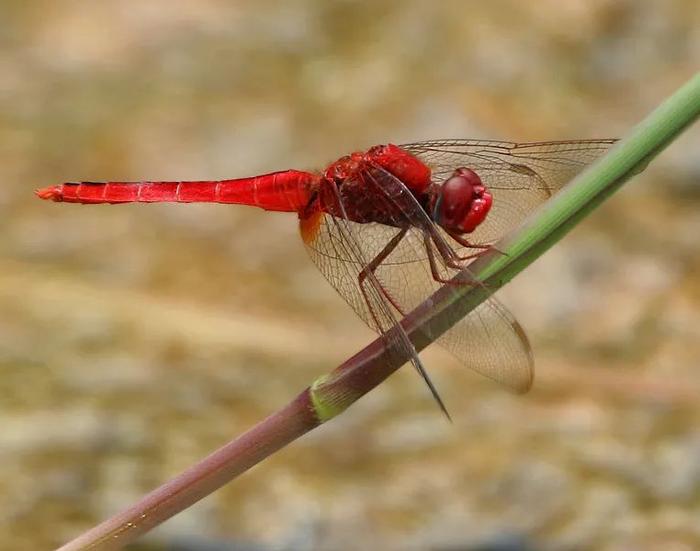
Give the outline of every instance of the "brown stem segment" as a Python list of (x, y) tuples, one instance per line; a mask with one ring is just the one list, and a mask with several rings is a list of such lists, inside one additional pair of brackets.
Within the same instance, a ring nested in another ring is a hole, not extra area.
[(121, 548), (164, 521), (193, 504), (270, 455), (317, 426), (321, 423), (314, 413), (307, 389), (285, 407), (268, 417), (233, 441), (214, 452), (197, 464), (144, 497), (137, 503), (107, 520), (63, 546), (58, 551), (112, 550)]

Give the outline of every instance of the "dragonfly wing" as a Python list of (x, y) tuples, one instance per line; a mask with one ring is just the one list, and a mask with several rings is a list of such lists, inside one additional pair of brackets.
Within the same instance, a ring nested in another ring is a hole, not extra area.
[(520, 223), (529, 213), (559, 190), (584, 168), (606, 152), (618, 140), (612, 139), (550, 142), (518, 143), (483, 140), (438, 140), (406, 144), (401, 147), (418, 157), (431, 168), (434, 182), (440, 184), (450, 177), (455, 169), (461, 167), (471, 168), (478, 174), (493, 196), (493, 205), (487, 218), (469, 237), (470, 242), (477, 244), (492, 244)]
[[(344, 215), (335, 217), (318, 209), (300, 218), (300, 233), (313, 261), (324, 276), (368, 326), (382, 335), (395, 350), (409, 360), (424, 380), (443, 413), (450, 419), (450, 415), (419, 358), (413, 345), (400, 324), (386, 292), (374, 273), (364, 270), (400, 230), (382, 225), (384, 231), (375, 233), (369, 240), (360, 231), (361, 225), (349, 221), (339, 200)], [(331, 186), (335, 185), (326, 181), (321, 185)], [(365, 278), (359, 277), (364, 272)]]
[(525, 392), (531, 388), (534, 377), (534, 360), (528, 339), (523, 329), (510, 312), (496, 298), (492, 297), (480, 305), (467, 316), (458, 321), (436, 341), (460, 361), (475, 371), (504, 385), (518, 393)]
[[(391, 239), (399, 233), (401, 228), (407, 228), (405, 235), (374, 272), (387, 306), (392, 309), (395, 317), (402, 317), (442, 286), (433, 276), (426, 249), (425, 228), (437, 229), (409, 192), (402, 193), (403, 184), (390, 174), (378, 167), (366, 174), (368, 181), (363, 184), (374, 193), (373, 200), (381, 202), (383, 212), (392, 212), (392, 226), (375, 223), (358, 224), (346, 221), (357, 243), (361, 243), (366, 257), (371, 259), (377, 256)], [(470, 368), (517, 391), (527, 390), (532, 382), (533, 362), (529, 344), (524, 333), (512, 316), (498, 301), (491, 296), (465, 318), (455, 321), (455, 325), (437, 340)], [(343, 248), (343, 238), (333, 227), (332, 216), (320, 212), (315, 215), (319, 220), (313, 223), (302, 220), (302, 233), (312, 258), (321, 271), (346, 301), (369, 326), (376, 330), (376, 323), (357, 289), (357, 275), (362, 268), (358, 262), (352, 260)], [(456, 270), (444, 264), (439, 254), (435, 256), (440, 278), (449, 278), (456, 274)]]

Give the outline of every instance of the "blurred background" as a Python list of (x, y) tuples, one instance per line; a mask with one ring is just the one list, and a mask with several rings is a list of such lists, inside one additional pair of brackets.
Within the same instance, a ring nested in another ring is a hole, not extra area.
[[(621, 136), (697, 70), (700, 57), (700, 13), (696, 0), (491, 2), (345, 1), (254, 2), (213, 0), (2, 1), (0, 9), (0, 549), (49, 550), (124, 507), (278, 408), (374, 337), (306, 258), (295, 216), (222, 205), (83, 206), (42, 203), (32, 195), (35, 188), (70, 180), (219, 179), (289, 168), (318, 168), (346, 153), (380, 143), (451, 137), (536, 140)], [(660, 156), (649, 168), (499, 294), (529, 332), (538, 366), (534, 390), (516, 397), (463, 368), (440, 349), (422, 355), (456, 422), (446, 424), (416, 374), (405, 368), (342, 415), (165, 524), (131, 548), (144, 550), (527, 549), (698, 549), (700, 545), (700, 128), (694, 127)]]

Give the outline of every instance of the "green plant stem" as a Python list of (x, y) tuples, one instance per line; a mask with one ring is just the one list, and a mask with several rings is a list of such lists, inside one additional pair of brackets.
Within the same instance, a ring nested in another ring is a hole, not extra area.
[[(457, 286), (444, 286), (400, 322), (417, 349), (421, 350), (451, 326), (457, 315), (464, 316), (481, 303), (490, 293), (506, 283), (531, 263), (634, 174), (641, 169), (700, 115), (700, 74), (697, 74), (635, 128), (628, 137), (586, 171), (530, 218), (515, 232), (495, 246), (501, 253), (487, 253), (471, 264), (468, 270), (484, 282), (484, 286)], [(409, 359), (387, 347), (380, 337), (326, 376), (321, 377), (286, 406), (186, 471), (144, 497), (131, 507), (109, 519), (62, 547), (60, 551), (119, 549), (165, 520), (183, 510), (300, 436), (343, 411), (353, 402), (379, 384)]]

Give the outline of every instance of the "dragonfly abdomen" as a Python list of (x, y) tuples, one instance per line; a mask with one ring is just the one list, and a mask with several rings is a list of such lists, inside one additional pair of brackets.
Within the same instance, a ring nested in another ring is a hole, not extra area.
[(308, 203), (316, 176), (306, 172), (290, 170), (248, 178), (214, 181), (152, 182), (82, 182), (66, 183), (38, 190), (37, 195), (43, 199), (56, 201), (89, 204), (116, 204), (136, 202), (178, 202), (182, 203), (203, 202), (250, 205), (273, 211), (297, 212)]

